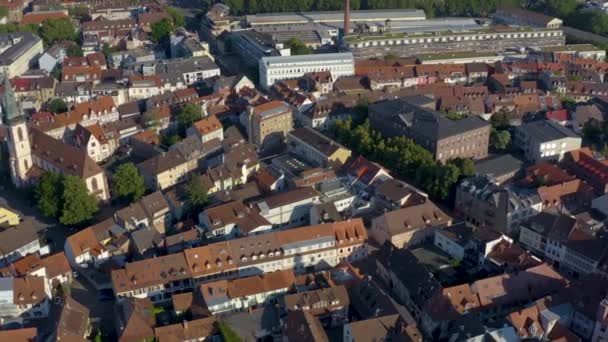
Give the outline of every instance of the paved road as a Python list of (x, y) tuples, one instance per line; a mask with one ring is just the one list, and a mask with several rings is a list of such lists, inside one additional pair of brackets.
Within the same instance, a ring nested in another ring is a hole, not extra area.
[[(113, 306), (115, 302), (113, 301), (98, 301), (98, 294), (96, 289), (83, 277), (79, 276), (72, 282), (70, 291), (73, 298), (90, 310), (90, 317), (92, 320), (99, 319), (99, 325), (103, 336), (115, 336), (114, 315)], [(109, 341), (114, 339), (105, 339)]]
[(0, 206), (8, 208), (9, 210), (17, 212), (23, 220), (22, 225), (32, 225), (38, 228), (38, 231), (49, 240), (48, 243), (51, 248), (51, 253), (59, 252), (64, 250), (64, 243), (67, 236), (71, 235), (74, 231), (55, 222), (44, 217), (33, 204), (24, 196), (13, 189), (8, 189), (0, 186)]

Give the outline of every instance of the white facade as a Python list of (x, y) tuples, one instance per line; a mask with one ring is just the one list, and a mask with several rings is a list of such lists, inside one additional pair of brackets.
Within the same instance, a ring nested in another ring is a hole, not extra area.
[(587, 274), (592, 272), (596, 269), (598, 262), (587, 257), (569, 248), (561, 242), (543, 236), (537, 232), (522, 225), (520, 232), (519, 240), (524, 246), (546, 258), (560, 264), (560, 269), (565, 269), (574, 271), (580, 274)]
[(270, 222), (274, 227), (286, 228), (300, 226), (308, 224), (308, 221), (310, 213), (310, 209), (315, 203), (319, 203), (319, 196), (314, 196), (298, 201), (271, 208), (269, 208), (266, 202), (260, 202), (258, 206), (260, 210), (260, 215)]
[(197, 82), (199, 82), (214, 76), (220, 76), (221, 73), (219, 67), (207, 69), (200, 70), (196, 70), (191, 72), (187, 72), (183, 74), (183, 78), (186, 84), (187, 85), (191, 85)]
[(350, 76), (354, 75), (354, 58), (352, 53), (333, 53), (329, 54), (325, 54), (296, 56), (263, 57), (259, 63), (259, 69), (260, 83), (263, 87), (268, 88), (278, 81), (302, 77), (305, 73), (312, 72), (330, 71), (333, 79), (344, 76)]

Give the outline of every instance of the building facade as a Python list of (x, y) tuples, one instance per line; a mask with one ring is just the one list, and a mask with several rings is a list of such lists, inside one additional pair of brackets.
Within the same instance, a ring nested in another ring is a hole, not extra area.
[(299, 78), (310, 72), (315, 72), (330, 71), (334, 80), (342, 76), (350, 76), (354, 75), (354, 59), (352, 53), (330, 53), (330, 54), (290, 56), (264, 57), (260, 58), (259, 67), (260, 83), (264, 88), (268, 88), (278, 81)]

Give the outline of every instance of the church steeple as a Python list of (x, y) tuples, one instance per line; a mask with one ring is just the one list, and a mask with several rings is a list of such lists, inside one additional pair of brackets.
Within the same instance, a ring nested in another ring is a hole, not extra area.
[(5, 120), (7, 124), (23, 120), (24, 118), (21, 108), (19, 105), (14, 92), (11, 84), (10, 79), (7, 75), (7, 71), (5, 68), (4, 73), (4, 93), (2, 99), (2, 110)]

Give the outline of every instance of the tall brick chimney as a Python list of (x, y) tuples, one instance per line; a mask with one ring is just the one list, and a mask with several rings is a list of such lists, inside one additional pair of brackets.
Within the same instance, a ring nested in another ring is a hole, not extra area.
[(343, 24), (344, 35), (348, 35), (350, 32), (350, 2), (349, 0), (345, 0), (344, 19), (344, 26)]

